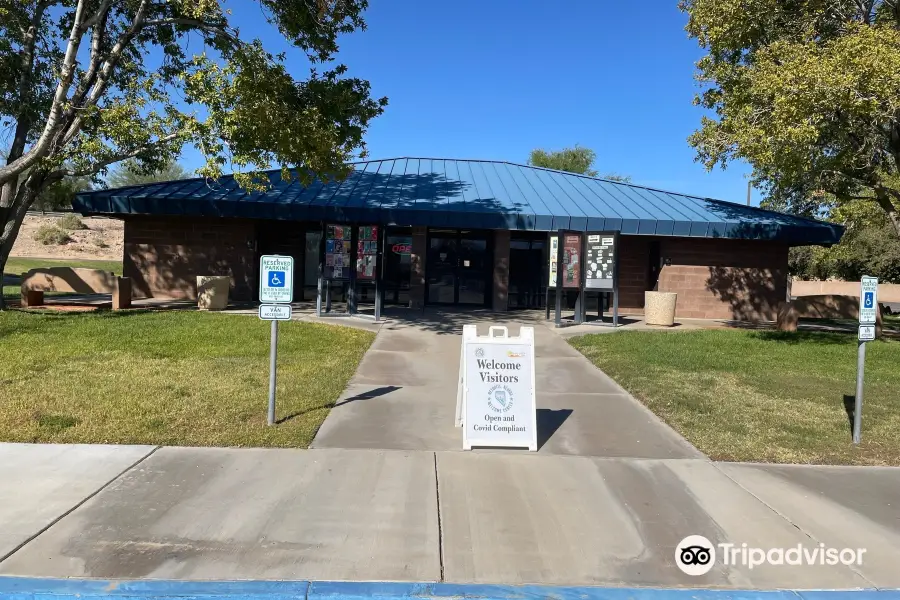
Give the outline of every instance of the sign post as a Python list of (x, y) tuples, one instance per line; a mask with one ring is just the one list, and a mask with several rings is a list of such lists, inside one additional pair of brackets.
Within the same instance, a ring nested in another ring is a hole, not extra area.
[(863, 275), (861, 282), (859, 317), (858, 348), (857, 376), (853, 428), (853, 444), (859, 444), (861, 440), (861, 419), (864, 384), (864, 371), (866, 348), (866, 342), (874, 340), (875, 336), (875, 329), (878, 313), (877, 295), (878, 291), (878, 278)]
[(534, 354), (534, 327), (521, 327), (519, 336), (511, 337), (506, 327), (490, 326), (488, 337), (479, 337), (474, 325), (464, 325), (461, 353), (460, 381), (457, 399), (456, 424), (463, 428), (463, 448), (469, 450), (475, 447), (522, 447), (537, 451)]
[[(585, 266), (585, 290), (598, 290), (598, 317), (602, 316), (604, 294), (612, 294), (613, 327), (618, 327), (618, 232), (587, 232), (586, 237)], [(598, 324), (604, 324), (601, 319)]]
[(275, 401), (278, 329), (277, 325), (279, 320), (289, 320), (291, 316), (291, 308), (290, 303), (293, 298), (293, 257), (277, 255), (262, 255), (260, 259), (260, 284), (259, 299), (261, 303), (258, 314), (261, 320), (271, 320), (270, 361), (270, 370), (268, 404), (268, 425), (275, 425)]

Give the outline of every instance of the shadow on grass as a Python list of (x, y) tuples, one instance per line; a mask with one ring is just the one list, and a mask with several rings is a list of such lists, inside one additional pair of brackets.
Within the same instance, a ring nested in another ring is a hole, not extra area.
[[(402, 388), (398, 386), (386, 386), (374, 389), (343, 400), (332, 405), (330, 408), (336, 408), (356, 401), (367, 400), (383, 396)], [(320, 410), (322, 408), (312, 408), (310, 409), (296, 412), (277, 420), (275, 424), (280, 424), (302, 416), (312, 411)]]
[(848, 418), (849, 424), (849, 430), (851, 439), (852, 439), (853, 429), (855, 414), (855, 395), (843, 395), (843, 400), (844, 408), (846, 412)]
[(855, 343), (855, 338), (842, 333), (799, 331), (794, 332), (776, 331), (769, 330), (753, 332), (750, 337), (768, 342), (776, 342), (790, 344), (811, 344), (834, 345), (846, 345)]

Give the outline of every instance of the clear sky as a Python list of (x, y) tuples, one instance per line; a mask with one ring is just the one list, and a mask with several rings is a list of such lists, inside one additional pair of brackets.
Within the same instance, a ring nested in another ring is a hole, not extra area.
[[(369, 30), (343, 36), (338, 60), (349, 67), (351, 75), (371, 80), (375, 96), (388, 96), (390, 103), (383, 115), (374, 121), (366, 137), (371, 159), (405, 156), (495, 159), (524, 163), (533, 148), (557, 149), (579, 144), (597, 151), (597, 170), (630, 175), (637, 184), (745, 203), (748, 166), (738, 162), (709, 173), (696, 162), (686, 138), (698, 125), (703, 111), (691, 103), (698, 88), (692, 73), (701, 49), (684, 32), (686, 16), (677, 9), (677, 0), (649, 0), (642, 2), (612, 2), (608, 0), (372, 0), (366, 15)], [(309, 67), (299, 51), (288, 49), (283, 40), (264, 20), (260, 10), (241, 0), (230, 0), (243, 37), (262, 37), (270, 50), (289, 50), (289, 66), (296, 77), (303, 77)], [(195, 168), (198, 157), (186, 152), (186, 164)]]

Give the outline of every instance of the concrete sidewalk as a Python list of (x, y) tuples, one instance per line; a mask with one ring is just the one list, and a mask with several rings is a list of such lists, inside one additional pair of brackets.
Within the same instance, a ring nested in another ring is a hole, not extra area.
[[(713, 463), (702, 459), (646, 459), (579, 457), (513, 452), (482, 453), (329, 449), (311, 450), (48, 446), (0, 444), (0, 531), (16, 533), (5, 543), (0, 575), (45, 577), (440, 581), (466, 583), (755, 588), (900, 588), (900, 469), (772, 466)], [(861, 566), (748, 566), (719, 564), (703, 577), (686, 576), (674, 565), (674, 546), (689, 533), (703, 535), (713, 541), (762, 547), (819, 546), (868, 548)]]
[(462, 326), (474, 322), (480, 335), (486, 335), (490, 325), (505, 325), (514, 336), (524, 324), (535, 328), (535, 342), (538, 446), (540, 453), (585, 456), (652, 458), (702, 458), (702, 454), (610, 379), (543, 322), (542, 313), (519, 314), (511, 321), (498, 321), (496, 313), (464, 314), (432, 312), (412, 318), (394, 318), (382, 326), (348, 387), (329, 414), (311, 445), (315, 448), (356, 448), (446, 451), (462, 449), (462, 431), (454, 427)]

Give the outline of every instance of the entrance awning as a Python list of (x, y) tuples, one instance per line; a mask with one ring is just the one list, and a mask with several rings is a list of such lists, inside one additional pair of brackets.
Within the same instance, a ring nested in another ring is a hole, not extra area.
[(370, 222), (390, 225), (550, 231), (560, 229), (619, 231), (625, 234), (689, 237), (778, 240), (794, 245), (838, 243), (843, 232), (842, 226), (727, 202), (507, 162), (419, 158), (402, 158), (355, 163), (355, 171), (343, 181), (326, 183), (316, 178), (308, 187), (297, 181), (283, 181), (278, 170), (270, 172), (271, 188), (264, 193), (248, 193), (239, 188), (232, 175), (213, 181), (193, 179), (81, 193), (72, 204), (83, 214), (193, 216), (341, 222)]

